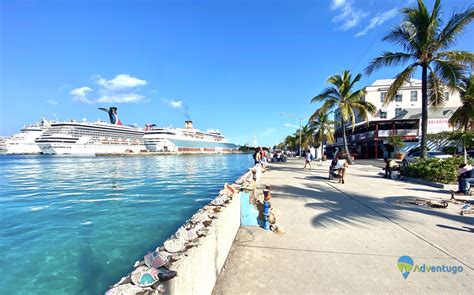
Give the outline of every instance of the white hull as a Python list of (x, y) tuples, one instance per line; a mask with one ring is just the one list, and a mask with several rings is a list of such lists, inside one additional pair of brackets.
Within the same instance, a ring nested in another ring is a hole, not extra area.
[(138, 153), (142, 150), (145, 150), (145, 146), (141, 145), (132, 145), (110, 144), (84, 144), (70, 143), (72, 144), (64, 143), (47, 143), (43, 144), (39, 144), (41, 150), (43, 154), (56, 155), (70, 154), (85, 155), (93, 155), (97, 153), (125, 153), (129, 152)]
[(18, 142), (20, 143), (6, 143), (6, 154), (40, 154), (41, 150), (37, 144), (33, 142), (34, 143), (29, 143), (21, 142), (23, 143)]

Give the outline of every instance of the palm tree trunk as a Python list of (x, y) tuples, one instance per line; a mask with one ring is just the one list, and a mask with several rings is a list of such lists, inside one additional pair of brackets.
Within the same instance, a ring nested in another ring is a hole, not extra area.
[(423, 65), (422, 68), (422, 103), (421, 126), (421, 137), (420, 152), (421, 158), (426, 158), (427, 154), (427, 138), (428, 116), (428, 104), (427, 81), (427, 66)]
[(348, 146), (347, 141), (346, 134), (346, 130), (345, 126), (344, 121), (345, 120), (341, 119), (343, 134), (343, 142), (345, 150), (347, 157), (347, 161), (351, 164), (353, 163), (350, 155)]

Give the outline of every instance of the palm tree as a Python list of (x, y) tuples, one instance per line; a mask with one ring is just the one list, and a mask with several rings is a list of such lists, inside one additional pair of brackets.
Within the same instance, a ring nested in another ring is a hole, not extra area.
[(426, 157), (427, 143), (428, 104), (438, 106), (444, 104), (443, 89), (443, 84), (452, 89), (456, 88), (465, 76), (465, 65), (474, 62), (474, 54), (466, 51), (447, 51), (466, 26), (474, 17), (474, 8), (471, 6), (464, 11), (453, 15), (443, 28), (440, 16), (440, 0), (436, 0), (432, 12), (428, 11), (422, 0), (418, 0), (418, 7), (403, 8), (404, 20), (400, 25), (392, 30), (383, 40), (388, 41), (400, 46), (403, 51), (399, 52), (385, 52), (373, 60), (366, 69), (367, 74), (384, 67), (401, 66), (410, 61), (410, 65), (397, 75), (386, 95), (386, 103), (393, 100), (398, 90), (404, 82), (409, 80), (417, 68), (421, 66), (422, 76), (422, 116), (421, 120), (422, 134), (420, 150), (422, 157)]
[(343, 139), (344, 147), (350, 163), (352, 162), (347, 144), (346, 131), (346, 123), (350, 118), (353, 130), (356, 122), (356, 116), (359, 116), (367, 121), (368, 119), (368, 114), (374, 114), (376, 111), (376, 107), (371, 103), (364, 100), (365, 89), (361, 89), (353, 91), (352, 89), (357, 82), (361, 79), (362, 75), (358, 74), (352, 79), (351, 74), (349, 70), (344, 70), (341, 75), (334, 75), (328, 78), (326, 83), (332, 84), (332, 86), (326, 88), (318, 95), (311, 100), (312, 103), (319, 102), (324, 102), (321, 108), (315, 111), (312, 117), (318, 116), (319, 113), (326, 113), (337, 108), (341, 115), (340, 122), (343, 132)]
[(334, 141), (334, 126), (333, 128), (335, 122), (329, 119), (329, 113), (316, 112), (310, 117), (309, 122), (313, 127), (315, 131), (315, 143), (323, 145), (325, 141), (331, 145)]
[(467, 163), (467, 157), (466, 140), (468, 136), (467, 131), (474, 129), (474, 76), (470, 74), (470, 77), (465, 79), (462, 84), (460, 88), (460, 94), (462, 103), (462, 106), (458, 108), (452, 116), (449, 121), (450, 124), (462, 130), (461, 141), (463, 142), (464, 156), (464, 162)]
[[(301, 143), (302, 149), (306, 150), (308, 148), (314, 144), (314, 127), (309, 124), (303, 126), (301, 132), (302, 140), (301, 138)], [(299, 128), (297, 131), (298, 134), (299, 130)]]

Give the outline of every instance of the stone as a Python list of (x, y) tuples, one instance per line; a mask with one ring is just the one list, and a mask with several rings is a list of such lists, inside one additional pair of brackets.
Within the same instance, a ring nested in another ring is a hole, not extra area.
[(169, 239), (164, 243), (164, 247), (167, 252), (174, 253), (182, 252), (185, 248), (184, 241), (176, 239)]
[(118, 282), (111, 287), (114, 288), (124, 284), (127, 284), (132, 282), (131, 280), (131, 276), (129, 275), (124, 277), (123, 277), (118, 281), (120, 282)]
[(107, 291), (106, 291), (105, 295), (133, 295), (143, 291), (143, 288), (141, 288), (138, 286), (127, 283), (129, 284), (124, 284), (114, 288), (110, 289)]

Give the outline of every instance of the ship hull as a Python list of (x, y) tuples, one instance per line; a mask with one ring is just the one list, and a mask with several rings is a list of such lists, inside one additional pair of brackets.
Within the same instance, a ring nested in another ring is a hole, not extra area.
[(145, 146), (141, 145), (131, 145), (109, 144), (88, 144), (66, 143), (48, 143), (44, 144), (39, 144), (42, 154), (57, 155), (73, 154), (82, 155), (93, 155), (97, 153), (117, 154), (124, 153), (138, 153), (141, 151), (145, 150)]

